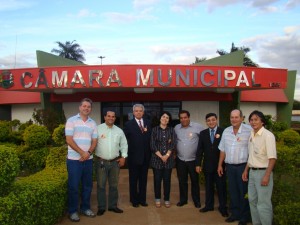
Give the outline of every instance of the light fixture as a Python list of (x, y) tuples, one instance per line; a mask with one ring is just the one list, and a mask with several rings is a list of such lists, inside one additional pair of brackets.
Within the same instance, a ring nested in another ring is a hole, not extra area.
[(215, 91), (217, 93), (232, 93), (236, 90), (233, 88), (216, 88)]
[(154, 92), (154, 88), (134, 88), (134, 92), (137, 93), (153, 93)]
[(73, 94), (74, 93), (73, 89), (55, 89), (54, 92), (56, 94)]

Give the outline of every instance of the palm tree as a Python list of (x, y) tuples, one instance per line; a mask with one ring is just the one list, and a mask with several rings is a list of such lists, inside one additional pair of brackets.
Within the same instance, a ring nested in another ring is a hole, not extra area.
[[(250, 48), (248, 47), (236, 47), (233, 42), (231, 48), (230, 53), (240, 50), (242, 50), (244, 53), (244, 60), (243, 64), (244, 66), (253, 67), (258, 67), (259, 65), (252, 61), (247, 55), (248, 52), (250, 52)], [(220, 55), (224, 55), (229, 54), (229, 53), (222, 49), (221, 50), (217, 50), (217, 53)]]
[(81, 49), (79, 44), (73, 42), (77, 42), (74, 39), (72, 42), (68, 41), (67, 41), (64, 43), (58, 41), (54, 43), (57, 43), (59, 47), (59, 49), (52, 48), (51, 52), (57, 54), (62, 57), (65, 58), (77, 61), (82, 63), (85, 59), (84, 54), (85, 54), (84, 50)]

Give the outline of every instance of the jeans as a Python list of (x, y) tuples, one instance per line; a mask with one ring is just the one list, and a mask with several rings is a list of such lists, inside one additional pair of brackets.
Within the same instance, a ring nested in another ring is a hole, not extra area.
[(171, 178), (172, 168), (169, 169), (165, 168), (161, 169), (157, 169), (153, 168), (154, 179), (154, 183), (155, 199), (161, 199), (161, 184), (163, 180), (163, 187), (164, 197), (164, 201), (169, 201), (170, 199), (170, 194)]
[(93, 160), (91, 159), (82, 162), (78, 160), (73, 160), (67, 159), (68, 182), (68, 209), (69, 215), (78, 211), (79, 197), (79, 187), (81, 184), (81, 200), (80, 209), (85, 210), (90, 209), (90, 199), (92, 190), (93, 182), (92, 178), (93, 168)]
[(96, 163), (97, 185), (97, 191), (98, 209), (105, 210), (106, 208), (107, 203), (106, 199), (106, 186), (107, 180), (109, 185), (108, 202), (108, 209), (112, 209), (117, 207), (118, 199), (118, 187), (119, 175), (120, 169), (117, 161), (112, 161), (112, 162), (100, 160), (101, 159), (97, 159)]
[(248, 191), (250, 208), (252, 220), (252, 224), (255, 225), (272, 225), (273, 214), (271, 198), (272, 197), (273, 183), (273, 173), (271, 173), (269, 183), (267, 186), (261, 186), (261, 181), (266, 171), (264, 170), (251, 170), (250, 168), (249, 174), (249, 178)]
[(226, 164), (227, 175), (228, 179), (228, 189), (230, 197), (230, 210), (232, 214), (231, 217), (242, 222), (246, 222), (250, 221), (250, 213), (249, 202), (246, 196), (248, 189), (248, 182), (244, 182), (242, 179), (242, 174), (245, 168), (246, 164), (246, 163), (242, 165)]

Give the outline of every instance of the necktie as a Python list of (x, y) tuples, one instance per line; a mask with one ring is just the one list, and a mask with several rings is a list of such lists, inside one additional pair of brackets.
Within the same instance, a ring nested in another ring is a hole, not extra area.
[(213, 143), (214, 139), (214, 129), (211, 129), (210, 140), (211, 138), (211, 143)]
[(142, 125), (141, 120), (139, 120), (139, 126), (143, 134), (144, 130), (144, 129)]

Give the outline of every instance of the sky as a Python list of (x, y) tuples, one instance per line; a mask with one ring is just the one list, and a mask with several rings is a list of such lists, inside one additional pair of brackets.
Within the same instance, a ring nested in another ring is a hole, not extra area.
[(297, 77), (295, 99), (300, 100), (300, 0), (146, 0), (90, 0), (82, 1), (60, 0), (0, 0), (0, 69), (5, 69), (37, 67), (36, 56), (36, 49), (50, 53), (53, 48), (58, 48), (57, 41), (64, 42), (68, 41), (78, 43), (85, 52), (85, 64), (92, 65), (100, 65), (102, 56), (102, 64), (190, 64), (195, 62), (195, 57), (210, 59), (219, 56), (216, 51), (221, 50), (230, 51), (232, 42), (238, 47), (250, 47), (249, 57), (261, 67), (268, 68), (284, 68), (290, 70), (297, 70)]

